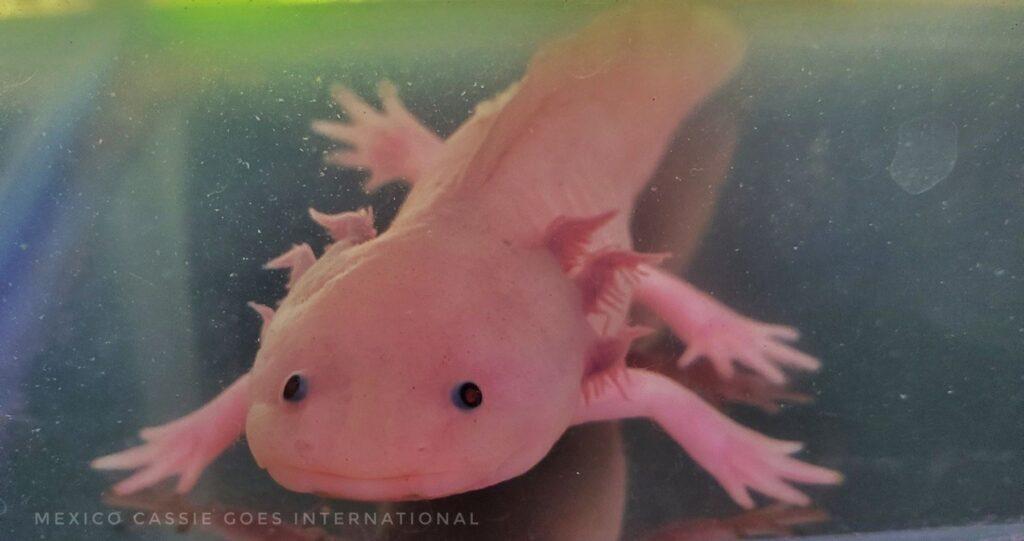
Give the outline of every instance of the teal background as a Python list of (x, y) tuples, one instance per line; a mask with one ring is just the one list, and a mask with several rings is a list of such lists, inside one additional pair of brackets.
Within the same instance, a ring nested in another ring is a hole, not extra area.
[[(88, 470), (89, 459), (131, 444), (136, 430), (180, 415), (202, 404), (249, 367), (255, 351), (258, 322), (245, 301), (271, 302), (284, 294), (283, 278), (259, 267), (294, 242), (327, 240), (306, 215), (307, 206), (334, 212), (373, 204), (383, 227), (397, 209), (405, 189), (394, 184), (368, 197), (358, 187), (359, 173), (325, 167), (320, 158), (330, 145), (309, 131), (310, 120), (333, 116), (328, 87), (341, 81), (367, 96), (382, 77), (395, 81), (411, 111), (444, 136), (452, 132), (475, 106), (520, 77), (531, 52), (547, 39), (581, 25), (608, 3), (378, 3), (304, 5), (185, 3), (167, 8), (111, 2), (78, 13), (0, 18), (0, 518), (0, 538), (95, 539), (217, 538), (217, 532), (127, 527), (42, 528), (31, 524), (34, 512), (106, 510), (101, 494), (113, 478)], [(686, 276), (743, 313), (800, 327), (806, 349), (823, 359), (825, 369), (802, 383), (817, 402), (772, 416), (738, 407), (733, 416), (772, 435), (808, 441), (807, 459), (843, 470), (847, 484), (811, 492), (832, 520), (800, 530), (811, 533), (864, 532), (1021, 521), (1024, 484), (1024, 222), (1024, 4), (763, 2), (724, 5), (750, 41), (746, 63), (713, 104), (738, 118), (737, 148), (716, 211)], [(639, 539), (675, 521), (737, 514), (725, 496), (666, 436), (646, 422), (630, 421), (621, 429), (628, 481), (621, 507), (624, 539)], [(310, 509), (326, 502), (274, 486), (240, 444), (210, 468), (193, 500), (244, 509)], [(903, 124), (926, 116), (956, 125), (956, 162), (949, 176), (919, 196), (903, 191), (889, 172)], [(524, 525), (509, 519), (539, 497), (527, 484), (464, 497), (450, 504), (476, 510), (498, 537), (543, 539), (575, 519), (569, 511)], [(354, 529), (339, 532), (353, 538), (472, 536), (480, 531)], [(615, 449), (617, 433), (576, 433), (572, 437)], [(572, 478), (572, 470), (550, 466), (533, 477)], [(368, 503), (330, 502), (337, 509), (373, 509)], [(564, 454), (583, 456), (592, 451), (569, 443)]]

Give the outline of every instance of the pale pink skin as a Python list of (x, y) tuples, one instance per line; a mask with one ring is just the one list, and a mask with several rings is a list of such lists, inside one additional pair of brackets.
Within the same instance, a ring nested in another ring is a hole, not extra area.
[[(203, 469), (244, 432), (256, 461), (286, 489), (354, 499), (395, 500), (439, 497), (489, 486), (522, 474), (543, 458), (565, 429), (573, 424), (644, 416), (659, 424), (744, 507), (754, 506), (750, 489), (795, 505), (809, 502), (791, 483), (835, 484), (840, 474), (793, 459), (801, 444), (771, 439), (738, 425), (670, 378), (624, 366), (630, 340), (643, 332), (626, 324), (632, 299), (659, 315), (688, 345), (681, 366), (705, 357), (725, 377), (733, 375), (737, 364), (774, 382), (785, 381), (784, 368), (816, 370), (819, 362), (786, 344), (797, 338), (796, 330), (746, 319), (686, 283), (649, 265), (658, 258), (632, 255), (627, 221), (636, 195), (650, 177), (679, 121), (728, 77), (742, 56), (742, 40), (732, 27), (712, 13), (676, 7), (661, 11), (626, 8), (601, 17), (576, 36), (549, 45), (535, 56), (522, 82), (484, 105), (445, 142), (412, 118), (389, 83), (381, 86), (382, 111), (339, 88), (334, 97), (348, 115), (348, 122), (316, 122), (314, 130), (351, 147), (328, 155), (332, 163), (369, 170), (370, 189), (400, 177), (414, 186), (401, 212), (388, 231), (376, 237), (370, 212), (312, 215), (336, 240), (318, 260), (306, 244), (297, 245), (267, 266), (291, 270), (290, 290), (276, 310), (253, 304), (265, 320), (254, 368), (204, 408), (169, 424), (141, 432), (145, 445), (95, 460), (94, 468), (140, 470), (114, 487), (127, 494), (177, 474), (179, 492), (191, 490)], [(452, 390), (467, 380), (483, 389), (483, 405), (464, 411), (453, 404)], [(308, 395), (298, 403), (282, 399), (283, 384), (295, 372), (308, 380)], [(600, 225), (587, 232), (558, 236), (564, 223)]]

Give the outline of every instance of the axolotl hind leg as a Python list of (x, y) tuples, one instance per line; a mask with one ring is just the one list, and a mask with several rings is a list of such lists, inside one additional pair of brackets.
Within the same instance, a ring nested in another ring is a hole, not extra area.
[(203, 470), (243, 433), (249, 402), (249, 376), (245, 374), (208, 404), (184, 417), (160, 426), (143, 429), (140, 434), (145, 443), (127, 450), (95, 459), (91, 464), (93, 468), (103, 470), (137, 470), (135, 473), (112, 487), (115, 493), (125, 495), (146, 488), (175, 475), (180, 476), (175, 490), (180, 493), (188, 492), (196, 483)]
[(389, 82), (382, 81), (378, 91), (382, 106), (382, 111), (372, 107), (350, 90), (340, 86), (333, 88), (334, 99), (346, 114), (349, 122), (316, 121), (311, 125), (314, 131), (351, 148), (332, 151), (327, 156), (327, 162), (336, 165), (367, 170), (371, 173), (365, 185), (366, 191), (373, 191), (388, 182), (401, 178), (414, 184), (432, 162), (443, 144), (441, 138), (422, 125), (405, 107), (398, 97), (396, 88)]
[(664, 376), (644, 370), (630, 368), (625, 377), (618, 379), (619, 390), (609, 389), (599, 395), (582, 395), (574, 423), (641, 417), (648, 417), (657, 423), (719, 482), (737, 504), (748, 509), (755, 506), (750, 494), (751, 489), (790, 504), (807, 505), (811, 501), (804, 493), (793, 487), (792, 483), (817, 484), (837, 484), (843, 479), (838, 472), (802, 462), (790, 456), (803, 448), (801, 443), (773, 439), (746, 428), (734, 422), (681, 385)]

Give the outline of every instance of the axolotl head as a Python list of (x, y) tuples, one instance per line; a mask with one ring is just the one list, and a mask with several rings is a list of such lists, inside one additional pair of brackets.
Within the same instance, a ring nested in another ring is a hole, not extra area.
[(297, 286), (283, 302), (264, 337), (253, 371), (251, 404), (246, 427), (248, 443), (257, 462), (283, 487), (296, 491), (363, 500), (400, 500), (433, 498), (489, 486), (521, 474), (542, 459), (570, 423), (578, 403), (583, 355), (592, 336), (570, 281), (566, 280), (552, 257), (495, 243), (488, 254), (479, 253), (483, 248), (385, 236), (337, 255), (329, 253)]

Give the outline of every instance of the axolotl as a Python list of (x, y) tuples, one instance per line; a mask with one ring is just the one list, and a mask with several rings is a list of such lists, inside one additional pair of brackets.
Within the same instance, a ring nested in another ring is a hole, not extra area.
[(539, 462), (570, 425), (643, 416), (657, 423), (743, 507), (753, 507), (752, 490), (791, 504), (808, 504), (808, 497), (795, 484), (838, 484), (840, 473), (793, 458), (801, 443), (773, 439), (738, 425), (670, 377), (626, 365), (631, 342), (649, 330), (630, 324), (629, 308), (636, 302), (657, 315), (687, 344), (680, 366), (703, 359), (728, 378), (739, 368), (780, 384), (787, 376), (783, 369), (816, 370), (820, 362), (795, 348), (796, 329), (750, 320), (657, 266), (663, 256), (633, 251), (628, 224), (634, 202), (659, 162), (681, 120), (732, 74), (746, 48), (739, 31), (720, 15), (705, 9), (663, 4), (658, 7), (624, 7), (599, 16), (583, 30), (539, 49), (519, 82), (482, 105), (445, 141), (413, 117), (388, 82), (379, 86), (380, 110), (340, 86), (333, 92), (348, 121), (316, 121), (314, 130), (346, 145), (327, 156), (332, 163), (370, 171), (368, 189), (399, 179), (412, 184), (405, 203), (389, 228), (378, 236), (370, 210), (311, 215), (334, 239), (319, 258), (307, 244), (296, 245), (266, 266), (290, 271), (287, 294), (276, 308), (253, 304), (263, 319), (255, 365), (203, 408), (170, 423), (141, 431), (142, 445), (94, 460), (94, 468), (138, 470), (113, 488), (125, 495), (178, 475), (177, 492), (189, 492), (206, 466), (244, 433), (255, 461), (286, 489), (349, 499), (391, 501), (434, 498), (479, 489), (519, 476)]

